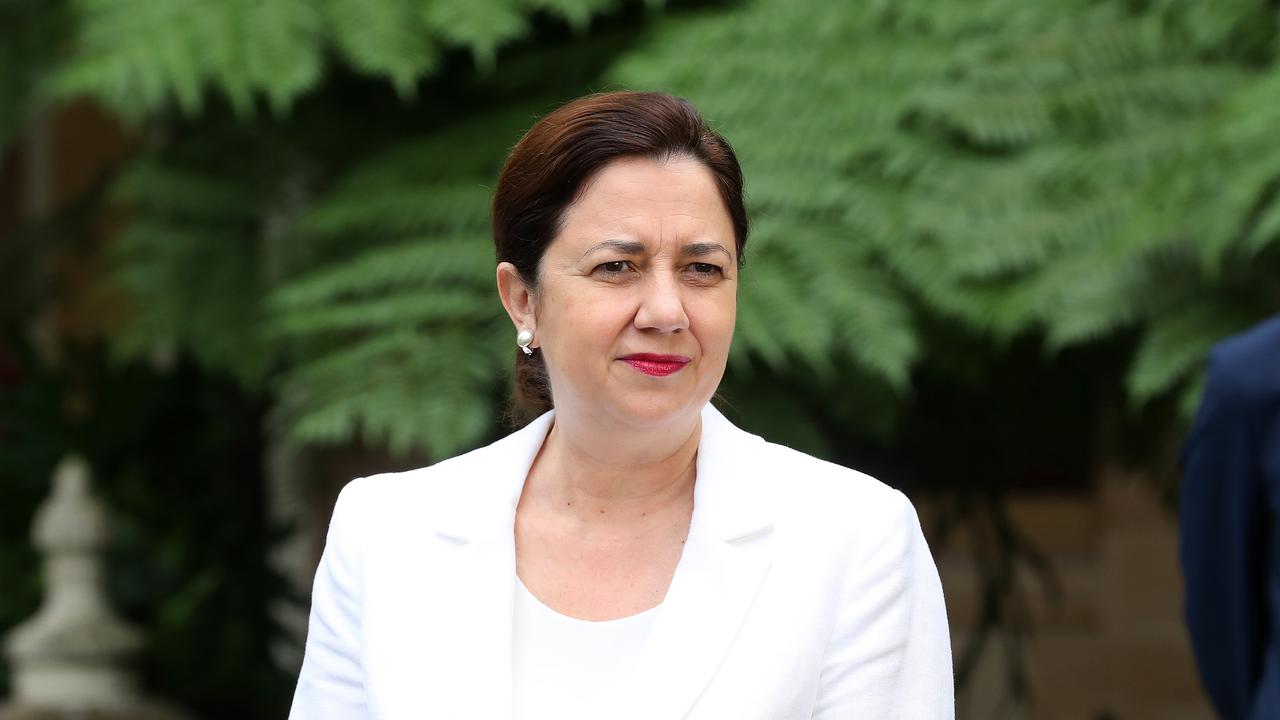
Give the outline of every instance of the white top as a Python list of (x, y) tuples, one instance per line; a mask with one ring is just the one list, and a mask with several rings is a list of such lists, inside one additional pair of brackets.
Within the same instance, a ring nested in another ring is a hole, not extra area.
[(660, 605), (635, 615), (608, 621), (587, 621), (560, 614), (537, 599), (517, 577), (513, 624), (513, 703), (515, 720), (595, 720), (615, 716), (618, 683), (625, 681), (638, 661)]

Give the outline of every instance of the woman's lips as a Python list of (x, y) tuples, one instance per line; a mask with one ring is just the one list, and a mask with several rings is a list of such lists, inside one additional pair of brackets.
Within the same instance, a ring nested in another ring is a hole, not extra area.
[(635, 354), (620, 358), (638, 371), (651, 376), (666, 376), (679, 371), (689, 362), (691, 358), (675, 355)]

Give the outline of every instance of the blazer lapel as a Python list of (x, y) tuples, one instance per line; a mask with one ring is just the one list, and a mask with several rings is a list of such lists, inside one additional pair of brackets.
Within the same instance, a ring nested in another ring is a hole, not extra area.
[(514, 515), (524, 481), (551, 425), (554, 414), (547, 413), (516, 433), (470, 456), (454, 460), (458, 465), (440, 497), (442, 503), (430, 524), (443, 547), (438, 561), (422, 571), (408, 601), (418, 606), (413, 614), (422, 626), (404, 629), (420, 639), (425, 658), (412, 664), (413, 679), (406, 676), (405, 692), (416, 700), (404, 717), (427, 718), (467, 717), (505, 719), (512, 718), (511, 647), (515, 572)]
[(689, 535), (674, 576), (633, 679), (625, 706), (631, 706), (634, 718), (648, 720), (674, 720), (685, 716), (718, 669), (753, 603), (758, 590), (769, 569), (772, 521), (768, 498), (750, 460), (762, 440), (734, 427), (709, 404), (703, 412), (703, 425), (698, 457), (693, 514)]

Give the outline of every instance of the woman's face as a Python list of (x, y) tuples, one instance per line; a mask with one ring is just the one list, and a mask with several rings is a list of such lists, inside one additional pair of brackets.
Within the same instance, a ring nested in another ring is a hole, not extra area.
[(544, 354), (557, 410), (639, 426), (653, 426), (698, 413), (716, 390), (726, 366), (736, 315), (737, 263), (733, 227), (711, 173), (699, 160), (676, 156), (662, 163), (645, 157), (614, 160), (599, 171), (563, 215), (561, 232), (549, 245), (540, 263), (538, 288), (531, 300), (535, 345)]

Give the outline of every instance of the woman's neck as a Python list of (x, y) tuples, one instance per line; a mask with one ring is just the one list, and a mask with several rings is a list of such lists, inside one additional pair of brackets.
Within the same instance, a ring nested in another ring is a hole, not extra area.
[(583, 422), (572, 416), (558, 413), (555, 422), (529, 474), (521, 504), (534, 503), (543, 510), (593, 523), (602, 521), (613, 524), (629, 518), (638, 518), (691, 502), (701, 430), (700, 416), (694, 416), (690, 422), (646, 430), (613, 430), (597, 422)]

